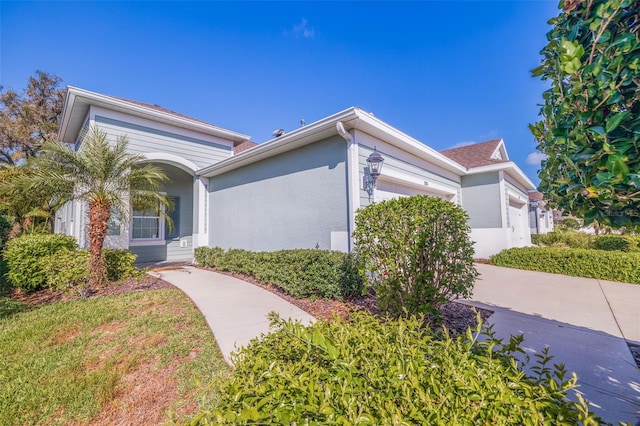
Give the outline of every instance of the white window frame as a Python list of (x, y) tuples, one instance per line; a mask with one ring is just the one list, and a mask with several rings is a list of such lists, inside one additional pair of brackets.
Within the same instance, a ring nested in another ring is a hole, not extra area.
[[(164, 218), (165, 209), (164, 205), (160, 204), (160, 210), (158, 216), (134, 216), (132, 207), (131, 212), (131, 219), (129, 235), (129, 246), (142, 246), (165, 245), (165, 216)], [(159, 227), (158, 232), (158, 237), (154, 238), (133, 238), (134, 226), (134, 222), (135, 218), (146, 218), (158, 218)]]

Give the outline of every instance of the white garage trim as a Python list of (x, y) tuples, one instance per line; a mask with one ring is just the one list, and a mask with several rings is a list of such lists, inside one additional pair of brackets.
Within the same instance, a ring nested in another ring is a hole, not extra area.
[(456, 202), (457, 192), (456, 188), (449, 187), (440, 183), (424, 180), (411, 175), (391, 170), (383, 170), (382, 174), (379, 176), (378, 181), (393, 183), (415, 189), (426, 195), (434, 195), (439, 196), (451, 201)]

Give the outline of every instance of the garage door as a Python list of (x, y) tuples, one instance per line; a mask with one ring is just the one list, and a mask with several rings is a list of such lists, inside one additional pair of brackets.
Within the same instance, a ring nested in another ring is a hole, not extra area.
[(512, 230), (511, 241), (511, 247), (522, 247), (524, 244), (524, 234), (528, 229), (528, 225), (527, 221), (528, 219), (526, 208), (526, 204), (517, 203), (510, 199), (509, 206), (509, 224)]
[(416, 195), (426, 195), (437, 196), (441, 198), (448, 199), (438, 194), (430, 193), (427, 191), (412, 187), (402, 185), (395, 183), (378, 180), (374, 196), (374, 201), (378, 202), (400, 197), (404, 197)]

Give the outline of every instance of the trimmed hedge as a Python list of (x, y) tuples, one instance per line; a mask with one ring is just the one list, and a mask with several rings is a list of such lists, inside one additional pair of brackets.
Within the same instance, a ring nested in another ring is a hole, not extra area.
[(490, 257), (490, 263), (499, 266), (504, 266), (514, 268), (592, 278), (629, 283), (640, 284), (640, 253), (612, 252), (601, 250), (575, 249), (525, 247), (508, 249)]
[(578, 403), (565, 398), (577, 387), (577, 377), (567, 373), (563, 365), (552, 365), (547, 349), (537, 356), (529, 376), (514, 355), (523, 353), (521, 336), (510, 338), (509, 343), (496, 339), (491, 331), (481, 332), (482, 326), (455, 338), (435, 338), (424, 326), (424, 317), (383, 321), (358, 312), (347, 322), (337, 319), (329, 323), (320, 320), (308, 327), (272, 316), (273, 332), (253, 341), (233, 357), (235, 368), (231, 377), (220, 384), (220, 403), (210, 411), (202, 412), (190, 421), (189, 425), (238, 424), (340, 425), (364, 424), (371, 425), (494, 425), (521, 424), (594, 425), (603, 423), (590, 410), (585, 400), (576, 392)]
[(43, 270), (40, 260), (63, 249), (74, 250), (78, 247), (75, 240), (72, 236), (57, 234), (28, 234), (10, 240), (7, 244), (7, 248), (3, 255), (7, 263), (8, 272), (7, 277), (10, 284), (25, 291), (33, 291), (43, 288), (47, 282), (47, 275)]
[(240, 273), (252, 276), (261, 282), (273, 284), (295, 297), (302, 298), (320, 298), (341, 300), (350, 296), (360, 294), (363, 290), (363, 278), (359, 271), (353, 255), (335, 251), (310, 249), (285, 250), (273, 252), (254, 252), (238, 249), (231, 249), (226, 252), (220, 248), (198, 247), (195, 251), (195, 260), (198, 265), (235, 273)]

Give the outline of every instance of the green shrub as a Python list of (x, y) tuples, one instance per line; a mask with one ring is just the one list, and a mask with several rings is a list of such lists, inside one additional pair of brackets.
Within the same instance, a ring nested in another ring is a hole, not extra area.
[(439, 306), (456, 296), (469, 296), (478, 273), (473, 264), (473, 244), (470, 239), (467, 214), (461, 207), (439, 198), (426, 196), (414, 196), (374, 203), (358, 211), (354, 235), (356, 250), (364, 265), (365, 270), (370, 273), (370, 280), (375, 290), (380, 306), (394, 314), (427, 312), (436, 313)]
[(558, 229), (565, 230), (578, 230), (581, 226), (580, 222), (576, 219), (567, 217), (562, 220), (556, 225)]
[(570, 377), (562, 365), (549, 368), (550, 357), (545, 349), (531, 369), (535, 376), (524, 374), (524, 365), (515, 358), (516, 353), (524, 353), (520, 347), (522, 336), (512, 337), (508, 343), (495, 339), (490, 329), (479, 338), (470, 329), (465, 336), (436, 338), (423, 328), (423, 317), (382, 322), (366, 314), (355, 314), (347, 324), (339, 319), (330, 323), (319, 321), (308, 327), (293, 322), (272, 318), (275, 331), (249, 344), (233, 357), (235, 368), (231, 377), (221, 384), (220, 404), (209, 412), (203, 412), (191, 421), (191, 425), (220, 424), (262, 424), (337, 425), (364, 424), (386, 425), (397, 424), (417, 425), (484, 424), (601, 424), (577, 392), (578, 403), (564, 398), (578, 386), (575, 374)]
[(7, 277), (11, 284), (25, 291), (32, 291), (45, 287), (47, 280), (47, 276), (42, 269), (40, 259), (53, 254), (62, 249), (74, 250), (77, 246), (75, 239), (71, 236), (58, 234), (28, 234), (13, 239), (8, 242), (4, 257), (7, 263), (8, 271)]
[(362, 293), (363, 281), (354, 255), (333, 251), (309, 249), (284, 250), (273, 252), (254, 252), (238, 249), (232, 249), (225, 252), (220, 248), (199, 247), (195, 252), (195, 258), (198, 265), (215, 268), (219, 270), (249, 275), (264, 283), (270, 283), (296, 297), (340, 299)]
[(216, 268), (222, 256), (224, 256), (224, 249), (217, 247), (212, 248), (208, 247), (198, 247), (194, 249), (194, 256), (196, 264), (205, 267)]
[(623, 235), (598, 235), (593, 241), (592, 247), (597, 250), (614, 251), (622, 251), (626, 252), (633, 251), (638, 251), (638, 242), (634, 237)]
[(134, 263), (137, 257), (138, 256), (125, 249), (103, 249), (102, 253), (105, 258), (106, 267), (108, 280), (113, 281), (118, 281), (127, 278), (139, 276), (140, 272), (135, 268)]
[(537, 271), (622, 282), (640, 284), (640, 253), (611, 252), (600, 250), (576, 249), (526, 247), (524, 248), (514, 248), (505, 250), (491, 257), (489, 262), (495, 265)]
[(537, 245), (546, 246), (565, 246), (571, 248), (580, 248), (587, 249), (591, 247), (594, 236), (589, 234), (570, 230), (565, 231), (554, 231), (544, 234), (532, 235), (532, 242)]
[(6, 216), (0, 215), (0, 256), (6, 245), (9, 235), (13, 225), (12, 221), (7, 218)]
[[(46, 283), (48, 287), (57, 290), (65, 290), (72, 287), (78, 286), (86, 282), (88, 276), (89, 250), (71, 250), (64, 248), (55, 253), (40, 259), (40, 266), (42, 271), (46, 276)], [(122, 249), (103, 249), (107, 271), (107, 276), (110, 281), (118, 281), (126, 278), (138, 276), (139, 272), (133, 265), (137, 256), (133, 254), (128, 250)]]
[(42, 271), (46, 276), (46, 285), (50, 288), (56, 290), (65, 290), (85, 283), (88, 273), (89, 254), (87, 250), (72, 250), (64, 248), (55, 253), (44, 257), (40, 259), (40, 267)]

